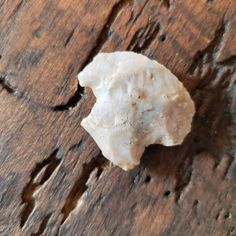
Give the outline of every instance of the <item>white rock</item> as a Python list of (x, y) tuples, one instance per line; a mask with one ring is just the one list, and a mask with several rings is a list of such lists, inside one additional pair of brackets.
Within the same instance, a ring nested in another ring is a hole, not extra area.
[(186, 135), (190, 132), (192, 119), (195, 110), (194, 105), (187, 91), (179, 80), (166, 68), (162, 65), (142, 55), (131, 52), (116, 52), (112, 53), (99, 53), (90, 64), (78, 75), (78, 79), (81, 86), (90, 87), (97, 99), (95, 104), (88, 116), (82, 120), (81, 125), (88, 131), (102, 151), (103, 155), (115, 164), (126, 170), (128, 170), (139, 164), (141, 156), (147, 146), (151, 144), (161, 144), (168, 146), (181, 144)]

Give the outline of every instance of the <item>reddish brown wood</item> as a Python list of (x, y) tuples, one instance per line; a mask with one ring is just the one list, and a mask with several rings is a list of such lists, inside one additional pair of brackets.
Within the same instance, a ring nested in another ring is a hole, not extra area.
[[(236, 91), (235, 87), (236, 49), (236, 4), (234, 0), (202, 0), (198, 1), (152, 0), (52, 0), (48, 1), (18, 0), (11, 1), (1, 0), (0, 5), (0, 151), (0, 235), (70, 235), (182, 235), (236, 235), (236, 163), (235, 159), (236, 145)], [(76, 79), (77, 73), (88, 64), (99, 51), (116, 51), (119, 50), (132, 50), (146, 55), (161, 62), (177, 75), (190, 92), (195, 102), (197, 111), (191, 132), (182, 145), (176, 147), (150, 146), (144, 153), (140, 166), (129, 172), (110, 165), (102, 156), (98, 148), (90, 136), (80, 126), (81, 119), (88, 114), (94, 102), (94, 98), (90, 90), (82, 90)]]

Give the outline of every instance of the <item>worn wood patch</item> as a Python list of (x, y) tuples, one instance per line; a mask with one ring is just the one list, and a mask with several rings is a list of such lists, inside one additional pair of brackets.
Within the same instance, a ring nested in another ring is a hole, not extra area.
[[(236, 112), (236, 89), (235, 85), (236, 55), (236, 4), (234, 0), (202, 0), (198, 1), (152, 0), (52, 0), (48, 1), (2, 0), (0, 4), (0, 193), (0, 235), (50, 235), (151, 235), (236, 235)], [(94, 102), (94, 98), (90, 91), (81, 88), (76, 79), (78, 72), (86, 66), (99, 51), (113, 52), (118, 50), (129, 50), (142, 53), (164, 64), (179, 77), (191, 94), (195, 102), (197, 112), (194, 119), (192, 131), (181, 146), (173, 147), (166, 147), (155, 145), (148, 147), (143, 156), (140, 166), (129, 172), (125, 172), (111, 165), (101, 154), (95, 143), (80, 126), (81, 119), (88, 114)]]

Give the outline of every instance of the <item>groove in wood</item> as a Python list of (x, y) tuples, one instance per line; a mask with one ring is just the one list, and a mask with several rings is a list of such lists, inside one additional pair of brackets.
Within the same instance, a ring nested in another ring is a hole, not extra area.
[(63, 219), (61, 224), (63, 224), (74, 209), (75, 209), (78, 202), (87, 189), (87, 185), (86, 184), (89, 178), (91, 173), (97, 168), (98, 169), (97, 176), (98, 179), (101, 174), (103, 170), (105, 164), (106, 165), (108, 161), (104, 158), (104, 157), (101, 156), (94, 158), (88, 163), (85, 163), (82, 167), (82, 172), (79, 177), (75, 182), (70, 192), (65, 201), (65, 203), (62, 209)]
[[(30, 180), (24, 188), (22, 194), (22, 204), (24, 204), (25, 205), (23, 210), (21, 214), (21, 221), (20, 225), (22, 229), (23, 228), (35, 205), (34, 194), (35, 191), (47, 181), (58, 166), (60, 164), (61, 160), (61, 156), (59, 156), (59, 150), (57, 149), (47, 158), (41, 162), (36, 164), (35, 168), (32, 171), (30, 176)], [(42, 175), (39, 181), (35, 181), (35, 180), (42, 171), (44, 172), (40, 175)]]
[(108, 40), (109, 36), (109, 31), (111, 26), (116, 19), (120, 12), (122, 10), (126, 7), (125, 6), (132, 3), (132, 0), (120, 0), (119, 2), (114, 5), (108, 18), (104, 25), (104, 26), (99, 35), (96, 41), (95, 45), (89, 53), (87, 58), (83, 64), (80, 69), (81, 71), (89, 62), (93, 61), (92, 60), (96, 55), (102, 48), (105, 42)]

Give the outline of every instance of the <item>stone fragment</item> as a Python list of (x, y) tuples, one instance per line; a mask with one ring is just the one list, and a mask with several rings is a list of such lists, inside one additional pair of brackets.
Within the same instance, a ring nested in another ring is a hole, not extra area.
[(139, 164), (142, 155), (146, 147), (152, 144), (161, 144), (167, 146), (178, 145), (182, 143), (186, 135), (190, 132), (192, 119), (195, 111), (194, 104), (189, 94), (182, 84), (167, 68), (153, 60), (148, 59), (146, 56), (131, 52), (116, 52), (112, 53), (101, 53), (96, 56), (90, 64), (78, 75), (78, 79), (81, 86), (90, 87), (96, 97), (96, 102), (89, 115), (82, 120), (81, 124), (93, 138), (101, 150), (105, 157), (123, 169), (128, 170)]

